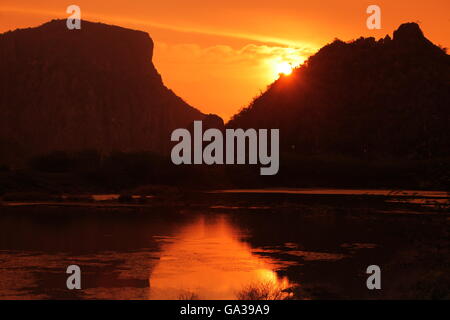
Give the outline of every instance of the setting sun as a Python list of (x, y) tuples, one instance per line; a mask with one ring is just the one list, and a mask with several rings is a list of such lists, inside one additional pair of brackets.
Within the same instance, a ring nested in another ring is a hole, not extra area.
[(289, 75), (292, 73), (293, 69), (293, 67), (290, 63), (286, 62), (280, 62), (282, 63), (278, 63), (275, 67), (277, 75), (278, 74)]

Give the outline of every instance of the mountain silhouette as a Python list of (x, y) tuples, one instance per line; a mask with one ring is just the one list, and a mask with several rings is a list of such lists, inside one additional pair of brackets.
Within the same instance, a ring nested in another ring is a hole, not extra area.
[(125, 152), (148, 151), (163, 153), (168, 151), (171, 131), (176, 128), (188, 126), (193, 120), (202, 120), (206, 116), (185, 102), (164, 85), (152, 62), (153, 42), (147, 33), (104, 24), (82, 21), (80, 30), (67, 30), (66, 20), (54, 20), (35, 28), (21, 29), (0, 34), (0, 154), (3, 162), (19, 160), (57, 150), (74, 151), (87, 149), (102, 152), (121, 151)]
[(450, 59), (445, 50), (435, 45), (425, 38), (417, 23), (407, 23), (400, 26), (393, 34), (382, 39), (362, 38), (349, 42), (336, 40), (322, 48), (289, 76), (282, 75), (246, 108), (234, 116), (226, 126), (236, 128), (279, 128), (282, 149), (307, 155), (342, 155), (365, 159), (429, 159), (449, 156), (450, 152)]

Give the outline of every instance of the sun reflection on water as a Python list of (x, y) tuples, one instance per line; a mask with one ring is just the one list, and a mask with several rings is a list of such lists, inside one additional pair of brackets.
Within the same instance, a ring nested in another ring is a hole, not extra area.
[(288, 279), (284, 277), (279, 277), (275, 271), (278, 263), (267, 258), (263, 258), (252, 253), (251, 246), (240, 240), (245, 234), (231, 224), (225, 216), (213, 217), (201, 216), (192, 223), (179, 229), (175, 237), (167, 237), (158, 239), (162, 244), (160, 261), (151, 272), (149, 280), (149, 299), (177, 299), (189, 297), (203, 299), (236, 299), (238, 293), (246, 287), (263, 283), (269, 283), (272, 288), (283, 290), (290, 286)]

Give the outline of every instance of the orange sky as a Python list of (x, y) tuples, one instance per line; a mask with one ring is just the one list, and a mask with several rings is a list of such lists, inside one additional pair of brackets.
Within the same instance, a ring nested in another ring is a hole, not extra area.
[[(331, 0), (313, 1), (291, 0), (229, 0), (225, 1), (201, 0), (166, 0), (162, 1), (148, 0), (77, 0), (73, 1), (49, 0), (34, 1), (28, 0), (0, 0), (0, 32), (23, 27), (36, 26), (53, 18), (65, 18), (67, 6), (75, 4), (81, 7), (83, 19), (108, 23), (147, 31), (155, 42), (154, 62), (166, 85), (189, 103), (206, 113), (217, 113), (226, 120), (244, 106), (277, 77), (277, 66), (282, 63), (299, 64), (319, 48), (337, 37), (343, 40), (351, 40), (362, 35), (380, 37), (389, 34), (403, 22), (418, 21), (429, 40), (450, 48), (450, 0), (411, 1), (405, 0), (377, 0), (373, 1), (353, 0)], [(368, 30), (366, 26), (366, 7), (372, 4), (378, 4), (382, 10), (382, 30)]]

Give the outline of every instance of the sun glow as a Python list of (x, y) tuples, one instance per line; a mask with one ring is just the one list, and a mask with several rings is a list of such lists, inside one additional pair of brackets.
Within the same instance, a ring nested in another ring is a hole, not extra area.
[(298, 53), (298, 50), (290, 48), (285, 48), (283, 53), (266, 60), (267, 61), (268, 75), (270, 75), (271, 82), (276, 80), (282, 76), (290, 76), (296, 68), (300, 66), (306, 59), (304, 56)]
[(288, 76), (289, 75), (292, 73), (294, 67), (293, 65), (289, 63), (284, 61), (277, 64), (275, 66), (276, 73), (280, 75), (280, 74)]

